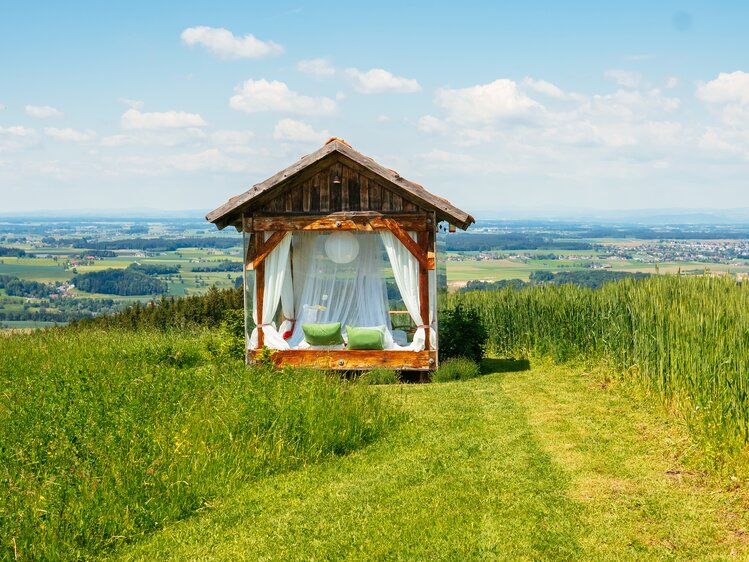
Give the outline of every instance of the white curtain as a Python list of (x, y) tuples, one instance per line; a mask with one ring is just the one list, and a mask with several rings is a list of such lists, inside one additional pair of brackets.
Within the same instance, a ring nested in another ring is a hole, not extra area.
[(281, 306), (284, 319), (278, 331), (282, 336), (287, 332), (293, 329), (295, 318), (294, 285), (292, 274), (292, 256), (290, 255), (286, 262), (286, 272), (284, 277), (284, 281), (281, 293)]
[(329, 259), (325, 251), (325, 243), (329, 234), (300, 232), (293, 235), (293, 256), (296, 281), (293, 288), (295, 310), (297, 319), (292, 336), (288, 341), (292, 348), (303, 342), (302, 324), (341, 322), (344, 331), (347, 324), (360, 327), (384, 325), (391, 330), (387, 293), (384, 274), (384, 262), (379, 238), (373, 233), (355, 233), (359, 246), (358, 255), (353, 261), (345, 264), (338, 264)]
[[(262, 317), (261, 322), (258, 322), (257, 309), (257, 292), (253, 290), (253, 320), (256, 325), (250, 337), (250, 348), (255, 350), (258, 346), (258, 323), (262, 326), (264, 338), (264, 345), (271, 349), (289, 349), (288, 343), (282, 338), (273, 321), (284, 291), (287, 275), (290, 279), (289, 254), (292, 236), (289, 232), (270, 254), (264, 259), (264, 293)], [(272, 232), (265, 232), (265, 240), (272, 236)], [(289, 313), (293, 318), (293, 308)]]
[[(412, 342), (408, 349), (414, 351), (422, 351), (425, 347), (425, 319), (422, 319), (420, 308), (419, 279), (419, 263), (410, 251), (390, 231), (381, 231), (380, 234), (393, 270), (394, 277), (402, 298), (412, 320), (418, 326)], [(435, 317), (433, 307), (430, 307), (430, 317), (427, 321), (432, 328), (430, 332), (430, 343), (433, 349), (436, 343)], [(430, 272), (429, 279), (429, 294), (435, 293), (430, 299), (432, 303), (436, 302), (436, 279), (435, 272)], [(412, 239), (416, 240), (416, 233), (408, 232)]]

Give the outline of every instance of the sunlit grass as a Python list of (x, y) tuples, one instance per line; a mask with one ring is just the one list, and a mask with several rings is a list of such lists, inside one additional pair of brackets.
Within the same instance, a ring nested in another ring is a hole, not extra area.
[(307, 370), (275, 372), (247, 369), (241, 361), (218, 360), (212, 353), (214, 336), (206, 332), (176, 334), (65, 329), (2, 337), (0, 344), (0, 551), (0, 558), (43, 559), (87, 558), (200, 511), (241, 483), (357, 449), (380, 435), (395, 419), (393, 410), (367, 386), (347, 383), (338, 377)]

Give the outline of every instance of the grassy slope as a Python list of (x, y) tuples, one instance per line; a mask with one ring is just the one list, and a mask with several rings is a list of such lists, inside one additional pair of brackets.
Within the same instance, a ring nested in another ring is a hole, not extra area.
[[(744, 516), (747, 497), (743, 490), (728, 491), (683, 467), (679, 460), (688, 443), (682, 432), (640, 401), (594, 375), (579, 374), (567, 369), (545, 365), (525, 372), (498, 373), (469, 382), (381, 388), (401, 400), (410, 418), (398, 432), (351, 456), (260, 481), (199, 516), (173, 526), (118, 554), (125, 560), (167, 559), (276, 560), (313, 559), (424, 559), (443, 560), (512, 559), (718, 559), (749, 556)], [(495, 361), (494, 371), (504, 366)]]

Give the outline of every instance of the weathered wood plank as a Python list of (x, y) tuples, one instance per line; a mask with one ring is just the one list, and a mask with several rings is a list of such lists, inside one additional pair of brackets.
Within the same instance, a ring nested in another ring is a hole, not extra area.
[(303, 203), (302, 208), (303, 212), (310, 212), (311, 208), (311, 192), (312, 188), (311, 184), (311, 180), (307, 180), (302, 186), (302, 193)]
[(359, 175), (358, 178), (359, 183), (360, 199), (360, 210), (370, 210), (369, 201), (369, 187), (367, 179)]
[[(330, 201), (329, 210), (332, 212), (341, 211), (341, 201), (342, 189), (341, 168), (339, 164), (337, 164), (331, 167), (329, 180), (330, 190)], [(335, 182), (337, 178), (338, 183)]]
[(347, 211), (350, 209), (349, 202), (349, 178), (350, 168), (343, 166), (341, 168), (341, 211)]
[[(306, 367), (339, 370), (367, 370), (377, 367), (389, 368), (396, 370), (430, 370), (435, 368), (437, 357), (436, 351), (382, 351), (348, 350), (329, 351), (315, 350), (283, 350), (273, 352), (272, 359), (277, 366)], [(248, 362), (252, 363), (260, 352), (256, 350), (247, 350)]]
[(358, 180), (356, 176), (348, 178), (348, 195), (349, 209), (353, 211), (357, 211), (361, 210), (361, 202), (360, 189)]

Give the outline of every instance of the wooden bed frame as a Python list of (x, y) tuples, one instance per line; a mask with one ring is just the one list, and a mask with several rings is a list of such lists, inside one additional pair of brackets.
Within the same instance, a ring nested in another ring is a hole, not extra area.
[[(428, 371), (436, 368), (437, 362), (437, 353), (434, 349), (416, 352), (412, 351), (386, 351), (342, 350), (323, 351), (319, 350), (277, 350), (270, 353), (275, 366), (310, 367), (328, 370), (368, 370), (379, 367), (396, 370)], [(262, 350), (247, 350), (247, 357), (248, 363), (253, 363)]]

